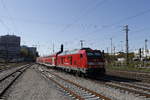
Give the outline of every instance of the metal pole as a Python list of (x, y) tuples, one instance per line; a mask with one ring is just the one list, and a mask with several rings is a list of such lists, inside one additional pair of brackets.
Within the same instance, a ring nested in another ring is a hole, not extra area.
[(53, 45), (53, 54), (55, 52), (54, 47), (54, 42)]
[(128, 38), (128, 34), (129, 30), (128, 25), (126, 25), (124, 31), (125, 29), (126, 35), (126, 62), (127, 66), (129, 63), (128, 55), (129, 51), (129, 47), (128, 40), (129, 42)]
[(6, 42), (6, 63), (8, 63), (8, 42)]
[(113, 50), (112, 45), (112, 38), (110, 38), (111, 42), (111, 55)]
[(114, 56), (116, 52), (116, 47), (115, 46), (113, 47), (114, 51)]
[(121, 52), (123, 52), (123, 41), (120, 41), (121, 45)]
[(145, 56), (147, 61), (147, 50), (148, 52), (147, 43), (148, 41), (149, 40), (145, 39)]
[(84, 40), (80, 40), (81, 46), (81, 50), (83, 48), (83, 44)]
[(107, 46), (107, 54), (109, 54), (109, 48)]

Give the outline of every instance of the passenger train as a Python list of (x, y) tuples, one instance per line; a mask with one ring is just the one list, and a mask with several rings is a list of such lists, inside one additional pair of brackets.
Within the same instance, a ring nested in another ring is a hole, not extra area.
[(41, 57), (37, 58), (37, 63), (43, 64), (49, 66), (47, 67), (52, 67), (62, 69), (72, 73), (75, 73), (81, 75), (81, 74), (87, 76), (95, 76), (104, 75), (105, 73), (105, 62), (104, 51), (96, 50), (90, 49), (92, 48), (87, 48), (77, 49), (70, 51), (63, 51), (63, 45), (58, 53), (44, 57)]

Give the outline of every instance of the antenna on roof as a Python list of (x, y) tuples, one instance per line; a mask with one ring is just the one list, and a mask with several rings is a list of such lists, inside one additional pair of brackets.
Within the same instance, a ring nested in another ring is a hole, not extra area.
[(83, 44), (84, 40), (80, 40), (81, 46), (81, 50), (83, 48)]

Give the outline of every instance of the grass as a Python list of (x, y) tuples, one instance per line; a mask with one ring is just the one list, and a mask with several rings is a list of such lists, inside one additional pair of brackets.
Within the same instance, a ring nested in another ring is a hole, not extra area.
[[(149, 72), (150, 74), (150, 67), (145, 68), (147, 67), (140, 67), (138, 66), (143, 66), (143, 63), (135, 62), (137, 63), (130, 63), (129, 66), (127, 66), (123, 65), (125, 66), (116, 64), (109, 65), (111, 64), (106, 65), (108, 70), (115, 70), (128, 71), (134, 71), (145, 72)], [(149, 63), (148, 63), (144, 65), (148, 66), (147, 65), (149, 66)]]

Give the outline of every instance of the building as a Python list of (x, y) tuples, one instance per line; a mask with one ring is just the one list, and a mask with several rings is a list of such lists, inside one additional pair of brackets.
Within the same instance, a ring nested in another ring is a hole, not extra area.
[(3, 59), (8, 60), (17, 59), (20, 55), (20, 37), (19, 37), (15, 35), (3, 35), (5, 36), (0, 36), (0, 58)]
[[(150, 49), (148, 50), (146, 50), (142, 49), (141, 52), (141, 57), (143, 58), (148, 57), (146, 58), (150, 58)], [(138, 50), (134, 51), (134, 53), (135, 57), (139, 58), (140, 57), (140, 53), (139, 50)]]

